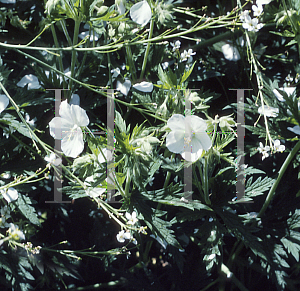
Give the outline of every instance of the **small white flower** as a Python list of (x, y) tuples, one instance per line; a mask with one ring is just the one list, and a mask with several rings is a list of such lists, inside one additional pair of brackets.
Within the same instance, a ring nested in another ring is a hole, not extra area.
[(269, 157), (269, 155), (268, 151), (270, 151), (270, 147), (269, 146), (265, 146), (265, 148), (261, 142), (260, 142), (259, 146), (260, 145), (257, 149), (259, 152), (260, 153), (262, 154), (262, 160), (263, 160), (268, 157)]
[(44, 159), (46, 161), (52, 165), (57, 166), (61, 164), (62, 160), (62, 159), (57, 157), (55, 153), (52, 152), (51, 154), (46, 156)]
[(240, 16), (240, 19), (243, 23), (248, 16), (249, 18), (249, 10), (245, 10), (244, 12), (243, 10)]
[(293, 132), (298, 135), (300, 135), (300, 128), (297, 124), (297, 126), (291, 127), (287, 127), (287, 129)]
[(28, 89), (37, 89), (41, 88), (41, 86), (37, 77), (31, 74), (27, 75), (25, 75), (17, 84), (17, 86), (21, 87), (25, 87), (28, 83)]
[(274, 147), (275, 152), (283, 152), (285, 150), (285, 146), (284, 145), (280, 145), (280, 141), (279, 140), (275, 140), (274, 143), (273, 147)]
[(207, 126), (206, 122), (202, 118), (193, 115), (185, 117), (179, 114), (175, 114), (168, 120), (167, 125), (172, 131), (167, 135), (166, 140), (166, 145), (169, 150), (174, 153), (180, 153), (184, 159), (188, 160), (193, 162), (197, 160), (202, 156), (203, 150), (207, 151), (212, 145), (211, 140), (206, 132)]
[(263, 8), (261, 4), (256, 4), (258, 5), (252, 5), (252, 8), (254, 16), (258, 16), (257, 17), (261, 15), (263, 11)]
[(127, 222), (128, 224), (133, 225), (139, 220), (136, 218), (137, 215), (135, 211), (133, 211), (132, 214), (131, 214), (127, 212), (126, 213), (125, 215), (128, 221)]
[(131, 81), (129, 80), (124, 80), (126, 81), (123, 84), (119, 81), (117, 81), (116, 88), (119, 92), (120, 91), (123, 95), (127, 96), (127, 95), (130, 90), (131, 86)]
[(12, 223), (10, 223), (10, 229), (9, 227), (8, 232), (10, 236), (10, 238), (13, 238), (11, 239), (18, 241), (16, 240), (22, 239), (20, 240), (25, 240), (25, 236), (23, 232), (19, 229), (20, 228)]
[(251, 19), (250, 16), (246, 16), (245, 18), (245, 22), (242, 24), (243, 28), (249, 30), (247, 31), (252, 31), (256, 32), (262, 28), (263, 26), (263, 24), (262, 23), (258, 23), (258, 19), (256, 18)]
[(0, 191), (2, 195), (4, 199), (5, 197), (5, 200), (9, 203), (18, 199), (18, 191), (15, 189), (11, 187), (10, 187), (6, 190), (0, 190)]
[(133, 5), (130, 10), (130, 16), (133, 21), (142, 26), (145, 26), (150, 20), (152, 16), (151, 8), (147, 2), (148, 1), (142, 1)]
[(5, 95), (0, 95), (0, 114), (5, 110), (9, 103), (9, 100), (7, 96)]
[(264, 111), (261, 105), (258, 109), (258, 113), (262, 114), (263, 116), (263, 114), (268, 117), (276, 117), (278, 115), (279, 111), (279, 109), (277, 108), (272, 107), (264, 105)]
[(61, 117), (56, 117), (51, 120), (49, 124), (50, 134), (53, 138), (62, 140), (61, 143), (61, 149), (65, 155), (73, 158), (77, 157), (84, 149), (83, 135), (82, 131), (80, 127), (86, 127), (89, 123), (89, 119), (84, 109), (83, 109), (77, 105), (69, 105), (65, 99), (60, 105), (59, 113)]
[(123, 243), (124, 243), (126, 239), (129, 240), (131, 239), (131, 234), (128, 232), (126, 232), (123, 230), (119, 232), (116, 237), (117, 237), (118, 242)]
[(181, 61), (186, 61), (187, 59), (187, 63), (191, 63), (193, 60), (192, 54), (193, 55), (194, 55), (197, 53), (192, 51), (194, 50), (190, 49), (187, 52), (185, 49), (183, 53), (181, 53)]
[(170, 44), (173, 48), (173, 52), (180, 49), (181, 43), (178, 39), (176, 42), (175, 40), (175, 43), (170, 42)]
[(36, 127), (35, 121), (38, 119), (34, 118), (30, 120), (30, 117), (28, 113), (25, 113), (25, 121), (32, 127)]
[(293, 81), (293, 77), (289, 76), (291, 75), (289, 73), (288, 76), (284, 79), (288, 82), (292, 82)]
[(152, 83), (143, 81), (143, 82), (135, 84), (134, 86), (133, 84), (133, 88), (134, 88), (139, 91), (144, 92), (152, 92), (153, 90), (153, 85)]

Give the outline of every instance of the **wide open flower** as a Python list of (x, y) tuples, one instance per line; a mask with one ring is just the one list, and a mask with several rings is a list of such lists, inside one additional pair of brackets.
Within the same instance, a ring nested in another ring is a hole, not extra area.
[(84, 149), (83, 136), (82, 131), (80, 127), (86, 127), (89, 123), (89, 119), (86, 113), (82, 108), (77, 105), (69, 105), (66, 100), (61, 103), (59, 113), (61, 117), (56, 117), (51, 120), (49, 124), (50, 130), (50, 135), (56, 139), (62, 139), (61, 148), (64, 154), (73, 158), (77, 157)]
[(205, 131), (207, 129), (207, 125), (205, 121), (201, 118), (196, 116), (189, 116), (185, 117), (179, 114), (175, 114), (168, 120), (167, 125), (171, 130), (166, 139), (166, 145), (169, 150), (174, 153), (180, 153), (184, 159), (194, 162), (201, 157), (203, 150), (207, 150), (213, 145), (208, 135)]

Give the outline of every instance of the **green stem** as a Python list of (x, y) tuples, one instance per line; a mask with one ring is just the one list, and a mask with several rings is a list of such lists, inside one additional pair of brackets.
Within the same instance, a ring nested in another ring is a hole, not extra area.
[[(79, 29), (81, 21), (80, 19), (76, 19), (75, 22), (74, 32), (73, 37), (73, 47), (78, 43), (78, 39)], [(71, 65), (71, 77), (74, 78), (75, 72), (76, 55), (76, 51), (74, 49), (72, 50)], [(70, 93), (69, 94), (69, 98), (67, 99), (70, 99), (70, 97), (73, 91), (74, 91), (72, 87), (73, 83), (72, 79), (70, 79), (69, 84)]]
[(203, 170), (204, 178), (204, 195), (205, 203), (209, 205), (211, 205), (211, 203), (209, 198), (209, 194), (208, 177), (208, 166), (207, 157), (205, 157), (204, 160), (204, 172)]
[[(54, 42), (56, 47), (59, 48), (59, 44), (56, 33), (54, 25), (54, 22), (51, 26), (51, 30)], [(64, 72), (64, 69), (62, 59), (62, 51), (59, 52), (58, 62), (60, 70), (60, 71)], [(64, 76), (62, 76), (63, 80), (63, 87), (65, 90), (66, 86), (66, 81)]]
[[(171, 171), (168, 171), (166, 177), (163, 187), (165, 189), (166, 189), (169, 183), (169, 182), (171, 175)], [(175, 155), (177, 154), (173, 153), (171, 156), (171, 160), (174, 160), (175, 159)]]
[(126, 43), (125, 47), (127, 58), (129, 64), (129, 68), (131, 73), (132, 79), (133, 84), (137, 78), (136, 77), (136, 73), (135, 66), (133, 60), (133, 58), (130, 46), (129, 47)]
[[(140, 80), (142, 80), (145, 72), (147, 62), (148, 54), (149, 56), (150, 47), (151, 43), (149, 42), (148, 42), (144, 57), (142, 66), (142, 70), (140, 76)], [(153, 34), (154, 24), (154, 18), (152, 18), (150, 24), (150, 28), (149, 35), (148, 39), (151, 39)]]
[(299, 150), (300, 148), (300, 141), (298, 141), (294, 148), (292, 150), (289, 154), (282, 166), (280, 170), (277, 178), (275, 182), (271, 188), (267, 196), (263, 206), (260, 211), (257, 217), (261, 217), (264, 213), (269, 205), (274, 195), (279, 183), (288, 167), (295, 155)]
[(129, 196), (129, 192), (131, 180), (130, 173), (128, 169), (127, 174), (127, 175), (125, 187), (125, 197), (128, 198)]

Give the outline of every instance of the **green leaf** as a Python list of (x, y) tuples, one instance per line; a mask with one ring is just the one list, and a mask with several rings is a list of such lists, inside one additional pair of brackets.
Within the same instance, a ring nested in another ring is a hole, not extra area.
[(183, 83), (184, 82), (185, 82), (191, 74), (193, 70), (196, 63), (196, 61), (195, 61), (189, 70), (185, 71), (180, 81), (180, 87)]
[(19, 196), (17, 200), (16, 199), (16, 204), (19, 209), (21, 212), (32, 224), (40, 226), (41, 225), (37, 215), (36, 212), (35, 208), (31, 206), (32, 202), (30, 198), (26, 196), (19, 193)]

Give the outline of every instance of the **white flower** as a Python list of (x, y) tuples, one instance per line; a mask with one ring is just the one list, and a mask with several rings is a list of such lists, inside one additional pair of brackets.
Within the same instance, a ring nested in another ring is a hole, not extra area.
[(9, 100), (7, 96), (5, 95), (0, 95), (0, 114), (5, 110), (9, 103)]
[(5, 197), (5, 200), (9, 203), (18, 199), (18, 191), (15, 189), (11, 187), (5, 190), (0, 190), (0, 191), (2, 195), (4, 199)]
[(261, 114), (263, 114), (268, 117), (276, 117), (278, 115), (279, 111), (279, 109), (277, 108), (272, 107), (264, 105), (264, 111), (261, 105), (258, 109), (258, 112)]
[(239, 52), (236, 46), (235, 46), (231, 44), (224, 44), (221, 48), (225, 58), (226, 59), (230, 61), (237, 61), (241, 59)]
[(135, 88), (137, 90), (144, 92), (152, 92), (153, 90), (153, 85), (152, 83), (143, 81), (143, 82), (135, 84), (134, 86), (133, 84), (133, 88)]
[(9, 227), (8, 232), (10, 236), (13, 240), (17, 240), (22, 239), (20, 240), (25, 240), (25, 236), (23, 232), (19, 229), (20, 228), (12, 223), (10, 223), (10, 229)]
[(293, 132), (298, 135), (300, 135), (300, 128), (297, 124), (297, 126), (291, 127), (287, 127), (287, 129)]
[(60, 165), (62, 161), (61, 158), (58, 158), (55, 153), (52, 152), (51, 154), (46, 156), (44, 159), (46, 161), (52, 165), (56, 166)]
[(150, 20), (152, 16), (151, 8), (147, 2), (148, 1), (142, 1), (133, 5), (130, 10), (130, 16), (133, 21), (142, 26), (145, 26)]
[(73, 158), (77, 157), (84, 149), (83, 136), (82, 131), (80, 127), (86, 127), (89, 123), (89, 119), (86, 113), (82, 108), (77, 105), (69, 105), (65, 99), (60, 105), (59, 113), (61, 117), (56, 117), (51, 120), (49, 124), (50, 130), (50, 135), (56, 139), (61, 139), (61, 148), (64, 154)]
[(258, 16), (257, 17), (261, 15), (263, 11), (263, 8), (261, 4), (256, 4), (258, 5), (252, 5), (252, 8), (254, 16)]
[(268, 4), (273, 0), (256, 0), (256, 4), (259, 5), (263, 5)]
[(31, 74), (27, 75), (25, 75), (17, 84), (17, 86), (21, 87), (25, 87), (28, 83), (28, 89), (37, 89), (41, 88), (41, 86), (37, 77)]
[(260, 145), (257, 149), (259, 152), (260, 153), (262, 154), (262, 160), (263, 160), (268, 157), (269, 157), (269, 153), (267, 152), (271, 149), (270, 148), (269, 146), (265, 146), (265, 148), (261, 142), (260, 142), (259, 146)]
[(170, 44), (173, 48), (173, 52), (180, 49), (181, 43), (178, 39), (176, 42), (175, 40), (175, 43), (170, 42)]
[(187, 52), (185, 49), (183, 53), (181, 53), (181, 61), (186, 61), (187, 59), (187, 63), (191, 63), (193, 60), (192, 54), (193, 55), (194, 55), (197, 53), (192, 51), (194, 50), (190, 49)]
[(80, 98), (78, 94), (72, 94), (71, 97), (69, 104), (78, 105), (79, 107), (80, 103)]
[(244, 12), (243, 10), (240, 16), (240, 20), (244, 22), (247, 17), (249, 17), (249, 10), (245, 10)]
[(288, 82), (292, 82), (293, 81), (293, 77), (289, 76), (291, 75), (289, 73), (288, 76), (284, 79)]
[(129, 80), (124, 80), (126, 81), (123, 84), (119, 81), (117, 81), (116, 88), (119, 92), (120, 91), (123, 95), (127, 96), (128, 93), (130, 89), (131, 85), (131, 81)]
[(128, 224), (133, 225), (139, 220), (136, 218), (137, 215), (135, 211), (133, 211), (132, 214), (131, 214), (127, 212), (126, 213), (125, 215), (128, 221), (127, 222)]
[(117, 237), (118, 242), (123, 243), (124, 243), (126, 239), (130, 240), (131, 238), (131, 234), (128, 232), (126, 232), (123, 230), (119, 232), (116, 237)]
[(285, 92), (288, 96), (292, 95), (295, 92), (296, 88), (297, 87), (281, 87), (277, 89), (273, 89), (273, 92), (277, 99), (282, 102), (285, 102), (285, 100), (283, 96), (278, 90), (278, 89)]
[(243, 28), (249, 30), (247, 31), (252, 31), (256, 32), (262, 28), (263, 26), (263, 24), (262, 23), (258, 23), (258, 19), (256, 18), (251, 19), (250, 16), (246, 16), (245, 18), (245, 22), (242, 24)]
[(207, 150), (213, 145), (208, 135), (205, 131), (207, 129), (207, 125), (205, 121), (201, 118), (197, 116), (192, 115), (192, 116), (185, 117), (179, 114), (175, 114), (168, 120), (167, 125), (172, 131), (167, 135), (166, 140), (166, 145), (169, 150), (174, 153), (180, 153), (185, 160), (191, 161), (195, 161), (201, 157), (203, 150)]
[(283, 152), (285, 150), (285, 146), (284, 145), (280, 145), (280, 141), (279, 140), (275, 140), (274, 143), (273, 147), (274, 147), (275, 152)]
[(236, 126), (237, 125), (233, 118), (229, 116), (222, 116), (219, 121), (220, 121), (219, 125), (221, 129), (221, 130), (227, 132), (225, 131), (229, 130), (235, 133), (232, 127)]

